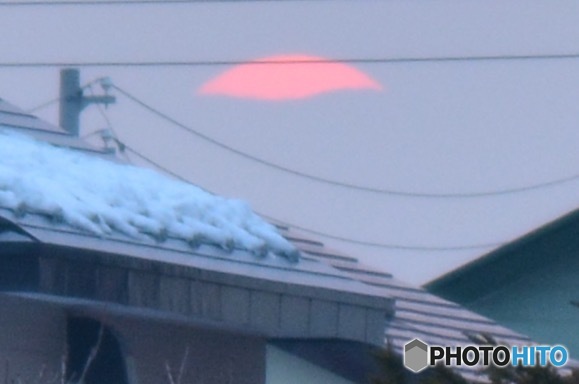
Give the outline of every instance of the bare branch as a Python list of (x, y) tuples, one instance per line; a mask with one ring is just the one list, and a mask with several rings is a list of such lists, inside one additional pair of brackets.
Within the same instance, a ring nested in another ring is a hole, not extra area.
[(174, 380), (173, 375), (172, 375), (170, 366), (168, 361), (165, 362), (165, 367), (168, 379), (170, 384), (176, 384)]
[(5, 371), (4, 384), (9, 384), (9, 376), (10, 366), (10, 362), (7, 358), (5, 361)]
[(91, 366), (98, 353), (103, 339), (104, 333), (104, 324), (101, 323), (98, 336), (97, 341), (91, 350), (88, 357), (83, 369), (82, 373), (77, 383), (83, 383), (87, 373)]
[(65, 341), (65, 346), (63, 355), (61, 359), (60, 376), (60, 384), (66, 384), (67, 368), (69, 350), (68, 349), (68, 345)]
[(181, 384), (182, 378), (183, 375), (185, 370), (186, 362), (188, 358), (189, 352), (189, 347), (187, 344), (184, 355), (182, 359), (176, 384)]
[(46, 364), (43, 364), (35, 381), (35, 384), (40, 384), (40, 383), (44, 377), (44, 376), (46, 369)]
[(233, 368), (234, 364), (233, 361), (233, 357), (230, 357), (228, 360), (228, 366), (227, 370), (228, 376), (228, 384), (232, 384), (234, 382), (233, 377)]
[(56, 371), (51, 379), (47, 380), (46, 384), (53, 384), (57, 383), (60, 377), (60, 376), (58, 371)]

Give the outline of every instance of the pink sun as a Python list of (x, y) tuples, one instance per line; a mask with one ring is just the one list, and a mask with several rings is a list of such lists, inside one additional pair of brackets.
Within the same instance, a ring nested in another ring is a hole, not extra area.
[(205, 83), (197, 92), (203, 95), (219, 95), (240, 98), (263, 100), (287, 100), (308, 98), (324, 93), (346, 90), (383, 90), (382, 86), (363, 72), (347, 64), (336, 62), (319, 57), (303, 55), (280, 55), (260, 59), (236, 66)]

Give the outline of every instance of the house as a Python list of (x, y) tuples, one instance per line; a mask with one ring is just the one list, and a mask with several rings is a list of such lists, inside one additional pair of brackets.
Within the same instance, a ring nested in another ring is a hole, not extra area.
[(426, 289), (432, 293), (458, 303), (473, 311), (495, 320), (501, 324), (530, 336), (538, 342), (565, 345), (569, 348), (571, 356), (579, 356), (579, 211), (574, 211), (474, 261), (427, 284)]
[[(212, 195), (194, 186), (122, 162), (109, 151), (97, 148), (0, 100), (0, 294), (0, 375), (8, 382), (48, 382), (60, 376), (89, 383), (281, 383), (362, 383), (378, 372), (373, 353), (387, 344), (401, 355), (405, 343), (417, 337), (432, 345), (472, 344), (473, 335), (484, 334), (510, 344), (530, 343), (529, 338), (485, 317), (359, 263), (355, 258), (332, 250), (283, 223), (267, 224), (239, 202)], [(482, 380), (476, 370), (460, 367), (456, 370), (469, 379)]]

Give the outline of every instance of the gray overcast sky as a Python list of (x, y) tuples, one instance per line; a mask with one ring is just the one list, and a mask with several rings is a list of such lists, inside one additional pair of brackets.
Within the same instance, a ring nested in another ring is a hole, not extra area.
[[(196, 92), (203, 83), (231, 68), (226, 66), (163, 68), (83, 68), (83, 82), (107, 75), (121, 87), (192, 128), (250, 154), (302, 172), (369, 187), (431, 193), (467, 193), (517, 187), (579, 174), (579, 108), (579, 59), (532, 60), (354, 64), (384, 87), (383, 91), (341, 91), (298, 101), (272, 102), (201, 96)], [(579, 1), (502, 1), (407, 0), (401, 1), (287, 1), (108, 6), (0, 6), (0, 63), (31, 62), (250, 60), (280, 54), (308, 54), (332, 59), (518, 55), (579, 53)], [(577, 207), (578, 181), (525, 193), (465, 199), (414, 198), (364, 192), (318, 183), (257, 164), (203, 141), (158, 118), (116, 93), (119, 102), (106, 111), (121, 139), (144, 154), (203, 187), (223, 195), (244, 198), (257, 211), (297, 225), (348, 238), (388, 244), (443, 247), (509, 241)], [(417, 251), (363, 246), (321, 238), (331, 246), (388, 271), (405, 280), (421, 284), (487, 252), (492, 248), (444, 251)], [(26, 109), (58, 96), (58, 68), (0, 68), (0, 97)], [(83, 134), (105, 127), (104, 121), (93, 106), (83, 114)], [(57, 123), (57, 108), (40, 110), (39, 116)]]

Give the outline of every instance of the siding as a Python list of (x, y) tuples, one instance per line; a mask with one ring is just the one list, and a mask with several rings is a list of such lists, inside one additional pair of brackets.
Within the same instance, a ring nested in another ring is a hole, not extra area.
[(226, 333), (162, 322), (131, 318), (116, 317), (104, 320), (117, 334), (125, 350), (129, 363), (129, 377), (140, 384), (152, 384), (169, 383), (166, 371), (166, 363), (170, 367), (176, 378), (187, 349), (188, 351), (182, 383), (233, 384), (263, 384), (265, 380), (265, 340)]
[(63, 309), (45, 303), (20, 299), (0, 294), (0, 375), (1, 379), (8, 378), (8, 382), (21, 378), (23, 383), (35, 383), (44, 366), (44, 380), (47, 381), (59, 372), (61, 360), (64, 354), (66, 342), (66, 317)]
[(530, 335), (538, 342), (550, 344), (562, 344), (569, 348), (571, 357), (576, 358), (579, 354), (579, 308), (571, 304), (571, 301), (579, 300), (579, 258), (569, 258), (568, 263), (548, 264), (539, 270), (532, 271), (518, 279), (488, 295), (468, 304), (469, 307), (512, 328)]

